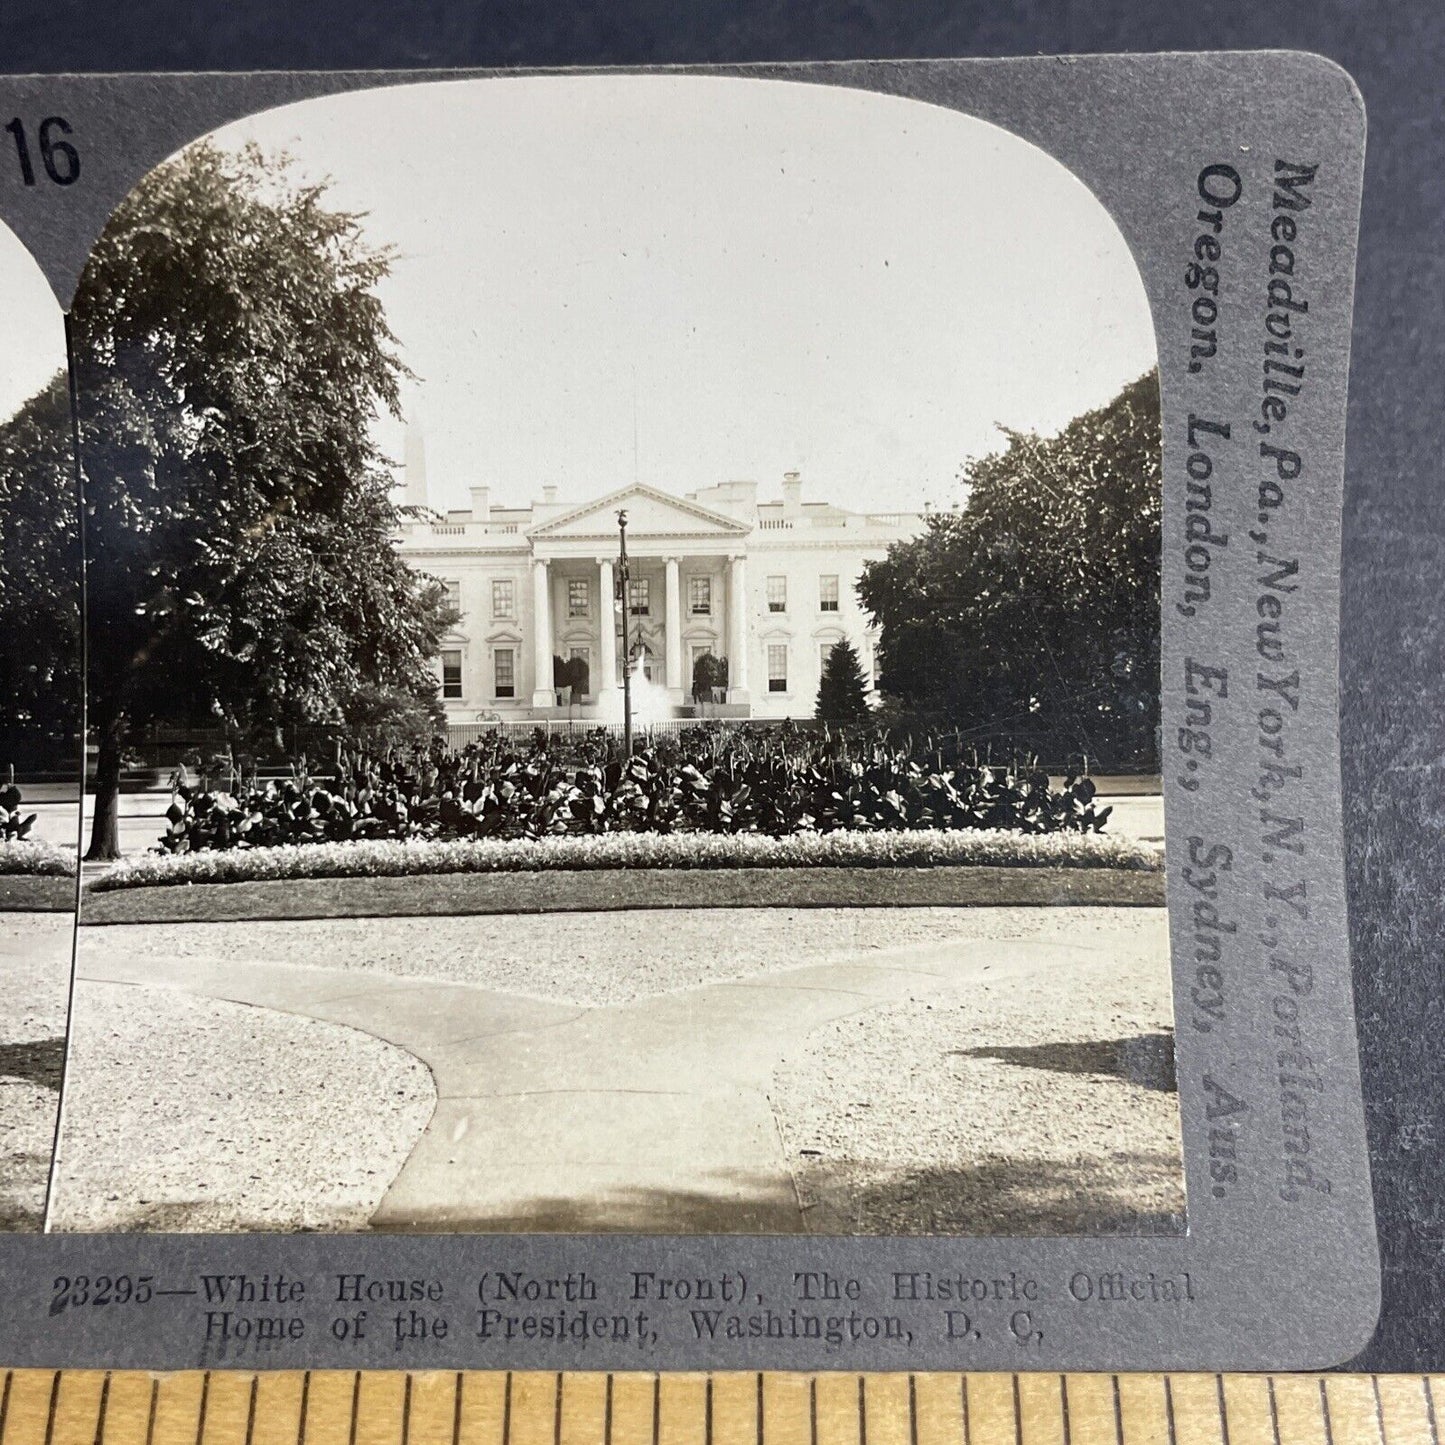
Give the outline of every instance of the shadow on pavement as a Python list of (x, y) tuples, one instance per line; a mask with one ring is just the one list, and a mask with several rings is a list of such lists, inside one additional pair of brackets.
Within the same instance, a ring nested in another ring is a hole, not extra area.
[[(878, 1171), (824, 1160), (803, 1160), (796, 1179), (807, 1233), (815, 1235), (1068, 1236), (1172, 1235), (1185, 1233), (1182, 1166), (1178, 1154), (1149, 1152), (1075, 1161), (992, 1159), (947, 1166)], [(535, 1198), (503, 1216), (438, 1219), (421, 1214), (404, 1224), (388, 1224), (388, 1232), (774, 1234), (794, 1231), (779, 1228), (779, 1213), (764, 1197), (776, 1194), (776, 1179), (731, 1176), (719, 1181), (719, 1191), (620, 1190), (592, 1199)]]
[[(4, 1153), (0, 1153), (0, 1232), (39, 1232), (44, 1226), (45, 1185), (51, 1165), (50, 1151), (34, 1152), (0, 1130)], [(62, 1078), (66, 1042), (63, 1037), (23, 1042), (0, 1042), (0, 1087), (26, 1085), (58, 1095)]]
[[(796, 1180), (806, 1232), (814, 1235), (1071, 1236), (1169, 1235), (1185, 1233), (1182, 1162), (1176, 1153), (1143, 1152), (1077, 1161), (995, 1158), (946, 1166), (886, 1170), (822, 1160), (803, 1159)], [(392, 1232), (776, 1234), (788, 1232), (768, 1196), (776, 1197), (776, 1178), (727, 1176), (716, 1191), (620, 1190), (592, 1199), (536, 1198), (501, 1217), (430, 1218), (422, 1214), (402, 1226), (388, 1225)]]
[(66, 1040), (62, 1037), (24, 1042), (0, 1042), (0, 1078), (18, 1079), (26, 1083), (56, 1091), (60, 1089), (64, 1067)]
[(1175, 1152), (1146, 1151), (1072, 1160), (989, 1157), (958, 1164), (864, 1172), (866, 1167), (805, 1160), (796, 1177), (810, 1233), (851, 1235), (1030, 1236), (1100, 1236), (1182, 1234), (1185, 1230), (1182, 1160)]
[[(797, 1180), (809, 1235), (1072, 1236), (1170, 1235), (1185, 1233), (1180, 1159), (1171, 1153), (1115, 1155), (1106, 1160), (1066, 1162), (996, 1158), (955, 1166), (892, 1170), (861, 1179), (862, 1167), (806, 1160)], [(787, 1232), (775, 1204), (777, 1179), (732, 1175), (719, 1181), (718, 1191), (623, 1190), (592, 1198), (535, 1198), (500, 1216), (418, 1213), (408, 1221), (388, 1223), (388, 1233), (637, 1233), (766, 1235)], [(186, 1232), (200, 1228), (215, 1231), (216, 1200), (154, 1202), (140, 1207), (119, 1228), (132, 1232)], [(1178, 1208), (1157, 1208), (1160, 1197), (1177, 1199)], [(238, 1219), (232, 1229), (257, 1229), (256, 1224)]]
[(1120, 1039), (1013, 1046), (988, 1046), (952, 1051), (953, 1056), (994, 1060), (1009, 1065), (1079, 1075), (1108, 1075), (1158, 1092), (1177, 1092), (1173, 1033), (1160, 1032)]

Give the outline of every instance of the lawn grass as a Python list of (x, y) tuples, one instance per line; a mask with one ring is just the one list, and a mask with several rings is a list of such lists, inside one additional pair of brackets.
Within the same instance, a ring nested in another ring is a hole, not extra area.
[(75, 852), (38, 839), (10, 839), (0, 841), (0, 912), (54, 912), (71, 911), (75, 908), (77, 863)]
[(629, 869), (319, 879), (237, 883), (222, 887), (173, 885), (84, 893), (81, 920), (86, 925), (177, 922), (596, 911), (642, 909), (1105, 905), (1163, 907), (1164, 873), (1122, 868), (943, 866), (930, 868)]
[(76, 877), (23, 874), (0, 874), (0, 912), (67, 912), (75, 909), (76, 895)]

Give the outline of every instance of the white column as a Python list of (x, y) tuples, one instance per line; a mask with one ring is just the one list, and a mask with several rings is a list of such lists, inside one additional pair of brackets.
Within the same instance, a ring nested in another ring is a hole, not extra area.
[(553, 683), (553, 654), (550, 599), (550, 581), (547, 561), (537, 558), (533, 564), (534, 687), (532, 701), (533, 708), (550, 708), (555, 706), (555, 691)]
[(727, 651), (729, 680), (728, 699), (729, 703), (745, 703), (749, 702), (746, 558), (740, 554), (731, 558), (729, 584), (729, 621)]
[(615, 584), (613, 563), (611, 558), (599, 558), (599, 595), (598, 604), (600, 623), (599, 648), (599, 665), (600, 677), (594, 682), (593, 692), (603, 704), (617, 694), (617, 618), (615, 608)]
[(676, 558), (668, 557), (665, 563), (665, 655), (666, 683), (671, 704), (680, 705), (684, 698), (684, 681), (682, 675), (682, 622), (679, 563)]

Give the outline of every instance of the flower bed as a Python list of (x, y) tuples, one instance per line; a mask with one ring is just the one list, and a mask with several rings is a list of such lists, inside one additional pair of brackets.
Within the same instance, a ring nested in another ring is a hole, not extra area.
[(7, 876), (23, 875), (47, 877), (73, 877), (77, 871), (74, 853), (41, 840), (21, 839), (0, 839), (0, 875)]
[(1144, 843), (1096, 833), (1070, 832), (1027, 834), (1012, 831), (919, 829), (905, 832), (832, 832), (773, 837), (755, 834), (671, 834), (619, 833), (534, 839), (379, 840), (145, 855), (122, 862), (88, 885), (95, 892), (150, 886), (330, 878), (376, 878), (444, 874), (649, 869), (926, 868), (948, 866), (1103, 868), (1157, 872), (1163, 865), (1162, 856)]
[(291, 778), (263, 783), (232, 770), (225, 787), (177, 785), (159, 847), (179, 854), (360, 841), (536, 840), (620, 833), (758, 835), (779, 838), (808, 833), (1002, 829), (1027, 834), (1103, 832), (1112, 809), (1096, 805), (1096, 787), (1088, 776), (1069, 775), (1057, 787), (1043, 770), (980, 763), (957, 736), (893, 737), (881, 730), (765, 733), (705, 724), (672, 736), (647, 738), (626, 758), (609, 735), (561, 743), (539, 732), (529, 749), (496, 737), (455, 751), (440, 745), (407, 753), (339, 752), (325, 776), (314, 776), (304, 756), (293, 764)]

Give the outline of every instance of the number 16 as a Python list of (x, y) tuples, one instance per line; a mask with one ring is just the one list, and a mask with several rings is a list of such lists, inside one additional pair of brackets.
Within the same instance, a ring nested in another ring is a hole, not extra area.
[[(76, 149), (68, 140), (55, 138), (57, 130), (62, 135), (72, 134), (72, 127), (62, 116), (50, 116), (41, 121), (38, 132), (40, 157), (46, 174), (55, 185), (68, 186), (80, 175), (80, 158)], [(23, 121), (16, 116), (3, 128), (13, 136), (23, 183), (27, 186), (36, 186), (37, 180)]]

